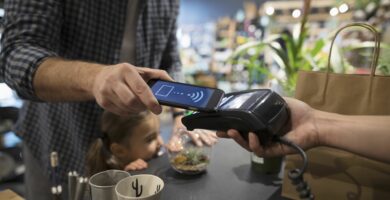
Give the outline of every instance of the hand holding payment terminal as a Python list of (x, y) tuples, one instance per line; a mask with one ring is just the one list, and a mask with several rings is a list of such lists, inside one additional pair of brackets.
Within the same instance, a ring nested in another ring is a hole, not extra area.
[(225, 94), (221, 102), (215, 111), (211, 113), (198, 112), (187, 116), (182, 119), (183, 124), (190, 130), (197, 128), (226, 131), (230, 129), (235, 129), (239, 131), (242, 136), (246, 139), (249, 132), (254, 132), (260, 139), (261, 145), (267, 145), (277, 136), (282, 136), (290, 129), (289, 124), (289, 112), (288, 107), (284, 99), (274, 92), (268, 89), (256, 89)]
[(153, 79), (148, 83), (160, 104), (200, 111), (187, 116), (182, 119), (183, 124), (190, 130), (196, 129), (196, 128), (227, 131), (229, 129), (237, 129), (246, 140), (248, 132), (253, 132), (257, 134), (262, 144), (265, 145), (270, 142), (274, 137), (284, 135), (289, 129), (289, 112), (288, 107), (283, 98), (271, 90), (265, 89), (250, 90), (225, 94), (222, 90), (174, 82)]
[(245, 139), (248, 139), (248, 132), (254, 132), (259, 138), (261, 144), (266, 147), (275, 141), (289, 146), (295, 149), (301, 154), (304, 164), (301, 169), (294, 169), (290, 171), (288, 175), (299, 192), (302, 199), (314, 199), (309, 187), (303, 179), (303, 174), (307, 167), (307, 158), (305, 152), (297, 145), (282, 137), (285, 134), (290, 130), (291, 126), (290, 113), (287, 104), (283, 98), (271, 90), (267, 89), (259, 89), (236, 92), (224, 94), (222, 90), (217, 89), (161, 80), (151, 80), (148, 83), (160, 104), (199, 111), (182, 118), (182, 121), (189, 131), (197, 128), (226, 131), (230, 129), (237, 129)]

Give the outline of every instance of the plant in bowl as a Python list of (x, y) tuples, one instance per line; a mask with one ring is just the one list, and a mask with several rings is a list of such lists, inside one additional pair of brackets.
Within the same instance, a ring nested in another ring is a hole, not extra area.
[(188, 148), (178, 153), (170, 158), (170, 162), (172, 167), (177, 171), (181, 173), (190, 174), (197, 174), (205, 171), (209, 162), (209, 156), (204, 153), (202, 149), (196, 148)]
[(190, 136), (188, 131), (184, 129), (180, 129), (175, 131), (172, 136), (167, 146), (168, 152), (169, 161), (173, 169), (178, 172), (182, 174), (187, 174), (191, 175), (198, 174), (205, 172), (209, 163), (210, 163), (211, 153), (212, 147), (207, 145), (200, 146), (196, 146)]

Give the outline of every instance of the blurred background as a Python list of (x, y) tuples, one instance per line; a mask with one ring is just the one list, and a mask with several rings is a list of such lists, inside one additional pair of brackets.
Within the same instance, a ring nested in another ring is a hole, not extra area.
[[(295, 85), (295, 75), (298, 70), (322, 70), (326, 67), (330, 42), (335, 31), (342, 26), (352, 22), (364, 22), (374, 25), (382, 34), (382, 51), (378, 68), (378, 73), (386, 75), (389, 71), (389, 60), (384, 56), (388, 50), (389, 35), (390, 1), (386, 0), (360, 0), (356, 1), (328, 0), (305, 1), (301, 0), (273, 1), (203, 0), (196, 1), (182, 0), (181, 5), (181, 13), (179, 17), (179, 29), (177, 35), (180, 42), (180, 51), (183, 64), (183, 70), (187, 82), (218, 87), (227, 91), (233, 91), (251, 88), (266, 87), (271, 87), (286, 95), (292, 96)], [(363, 30), (353, 30), (346, 33), (336, 40), (337, 49), (332, 57), (332, 64), (334, 72), (347, 73), (367, 73), (372, 54), (373, 38), (371, 34)]]
[[(336, 30), (344, 25), (354, 22), (365, 22), (375, 26), (381, 33), (381, 52), (376, 70), (378, 75), (390, 75), (390, 56), (388, 56), (390, 39), (390, 0), (317, 0), (313, 1), (305, 0), (277, 0), (273, 1), (259, 0), (255, 1), (245, 0), (181, 0), (177, 35), (185, 80), (188, 83), (220, 88), (226, 92), (236, 91), (254, 88), (271, 88), (286, 96), (294, 96), (296, 76), (299, 70), (312, 70), (317, 71), (326, 70), (330, 43)], [(15, 121), (22, 102), (13, 91), (0, 81), (0, 191), (4, 188), (10, 188), (23, 195), (22, 178), (24, 170), (20, 153), (20, 139), (13, 133), (11, 128)], [(337, 47), (332, 55), (332, 72), (366, 74), (370, 72), (369, 65), (371, 61), (373, 46), (373, 36), (365, 30), (355, 29), (344, 32), (334, 43)], [(0, 0), (0, 22), (4, 15), (3, 0)], [(3, 31), (0, 25), (0, 33)]]

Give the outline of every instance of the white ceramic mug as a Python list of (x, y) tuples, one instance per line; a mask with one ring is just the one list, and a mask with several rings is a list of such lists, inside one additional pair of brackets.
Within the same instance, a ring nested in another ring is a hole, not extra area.
[(94, 174), (89, 180), (89, 182), (91, 193), (91, 199), (94, 200), (117, 200), (117, 196), (115, 192), (115, 187), (118, 182), (123, 179), (130, 176), (128, 172), (120, 170), (108, 170)]
[(162, 179), (154, 175), (146, 174), (141, 174), (139, 175), (134, 175), (123, 179), (116, 185), (115, 189), (118, 200), (159, 200), (161, 195), (161, 191), (162, 191), (164, 187), (164, 183)]

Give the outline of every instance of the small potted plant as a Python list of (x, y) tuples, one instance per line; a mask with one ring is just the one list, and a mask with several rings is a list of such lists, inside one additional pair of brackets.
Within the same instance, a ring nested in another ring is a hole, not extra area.
[(173, 169), (178, 172), (182, 174), (186, 174), (190, 175), (199, 174), (205, 172), (210, 161), (211, 153), (211, 146), (206, 145), (200, 146), (196, 146), (189, 135), (187, 130), (183, 129), (179, 129), (173, 133), (172, 137), (167, 146), (168, 152), (169, 161)]

